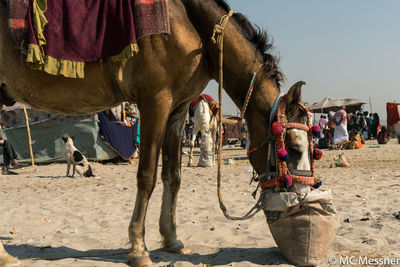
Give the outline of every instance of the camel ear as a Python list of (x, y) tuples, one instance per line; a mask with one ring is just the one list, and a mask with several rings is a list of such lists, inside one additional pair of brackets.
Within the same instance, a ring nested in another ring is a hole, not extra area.
[(288, 93), (287, 94), (287, 114), (292, 114), (296, 112), (296, 111), (299, 107), (298, 103), (301, 101), (301, 87), (306, 84), (304, 81), (298, 81), (290, 88)]

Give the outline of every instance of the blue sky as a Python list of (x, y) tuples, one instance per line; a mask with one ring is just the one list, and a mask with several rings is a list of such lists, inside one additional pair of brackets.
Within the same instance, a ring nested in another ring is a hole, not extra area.
[[(363, 107), (370, 112), (368, 97), (372, 98), (373, 111), (378, 113), (384, 121), (386, 117), (386, 102), (393, 101), (400, 102), (400, 2), (396, 0), (338, 0), (332, 1), (310, 0), (230, 0), (228, 2), (233, 10), (245, 14), (250, 21), (267, 30), (273, 41), (275, 48), (272, 53), (280, 57), (280, 67), (286, 78), (281, 91), (286, 92), (291, 85), (300, 79), (306, 81), (307, 85), (303, 87), (303, 101), (312, 103), (320, 100), (327, 96), (339, 98), (358, 98), (368, 103)], [(236, 114), (237, 108), (224, 93), (224, 112)], [(217, 99), (217, 85), (214, 81), (204, 91)]]

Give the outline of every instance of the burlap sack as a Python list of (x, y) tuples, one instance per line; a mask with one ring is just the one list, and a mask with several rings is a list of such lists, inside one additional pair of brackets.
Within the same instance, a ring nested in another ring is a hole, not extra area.
[[(284, 212), (280, 213), (279, 219), (269, 223), (269, 227), (274, 239), (278, 246), (281, 252), (287, 260), (298, 266), (314, 266), (320, 264), (325, 258), (329, 246), (336, 234), (339, 225), (334, 208), (327, 207), (325, 203), (308, 203), (300, 206), (300, 204), (289, 208)], [(267, 217), (268, 212), (265, 213)]]

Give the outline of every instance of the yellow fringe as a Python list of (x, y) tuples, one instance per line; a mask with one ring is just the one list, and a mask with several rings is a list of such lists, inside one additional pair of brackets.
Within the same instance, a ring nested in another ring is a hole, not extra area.
[(115, 62), (116, 61), (122, 61), (129, 58), (134, 56), (139, 52), (139, 48), (137, 44), (131, 44), (129, 45), (123, 49), (121, 53), (117, 55), (111, 57), (111, 60)]

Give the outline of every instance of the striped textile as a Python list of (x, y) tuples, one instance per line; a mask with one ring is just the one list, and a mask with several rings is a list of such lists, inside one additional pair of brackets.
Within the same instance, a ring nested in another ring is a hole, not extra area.
[[(7, 6), (8, 30), (17, 47), (26, 49), (27, 41), (27, 29), (28, 31), (27, 22), (27, 17), (29, 4), (29, 0), (7, 0), (6, 4)], [(24, 43), (25, 47), (21, 47)]]
[(155, 34), (163, 34), (161, 33), (170, 34), (170, 29), (168, 11), (168, 0), (134, 0), (134, 21), (135, 25), (136, 35), (138, 39), (145, 36)]

